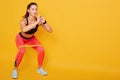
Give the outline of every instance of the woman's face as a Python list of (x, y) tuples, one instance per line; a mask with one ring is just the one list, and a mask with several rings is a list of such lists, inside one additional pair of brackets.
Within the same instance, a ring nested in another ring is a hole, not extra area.
[(28, 9), (29, 15), (34, 16), (36, 16), (38, 9), (37, 11), (37, 6), (35, 5), (31, 5), (30, 9)]

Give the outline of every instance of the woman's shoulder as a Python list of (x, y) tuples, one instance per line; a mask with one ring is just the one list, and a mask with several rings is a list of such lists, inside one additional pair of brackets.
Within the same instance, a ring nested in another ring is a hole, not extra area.
[(26, 24), (27, 22), (26, 23), (26, 18), (22, 18), (20, 21), (20, 24)]

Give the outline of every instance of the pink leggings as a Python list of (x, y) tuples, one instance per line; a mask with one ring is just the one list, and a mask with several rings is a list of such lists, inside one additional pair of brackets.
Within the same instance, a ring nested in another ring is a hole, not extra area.
[[(32, 45), (35, 47), (33, 47), (36, 51), (37, 49), (38, 55), (38, 66), (41, 67), (42, 65), (43, 60), (44, 56), (44, 49), (40, 44), (40, 43), (36, 38), (34, 35), (32, 38), (28, 39), (23, 38), (19, 33), (16, 37), (16, 44), (18, 48), (18, 54), (16, 56), (15, 63), (15, 67), (18, 67), (24, 55), (25, 51), (25, 47), (24, 46), (25, 44)], [(34, 45), (35, 45), (36, 46), (34, 46)], [(21, 48), (21, 46), (22, 46), (22, 47)]]

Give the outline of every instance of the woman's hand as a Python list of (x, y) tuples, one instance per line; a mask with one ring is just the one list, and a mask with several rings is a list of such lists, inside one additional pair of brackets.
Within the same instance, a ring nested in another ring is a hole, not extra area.
[(44, 17), (39, 15), (37, 18), (37, 21), (39, 25), (43, 25), (45, 22), (46, 21)]
[(41, 17), (41, 23), (43, 24), (45, 21), (45, 19), (42, 15)]
[(41, 16), (39, 14), (37, 18), (37, 23), (40, 24), (41, 24)]

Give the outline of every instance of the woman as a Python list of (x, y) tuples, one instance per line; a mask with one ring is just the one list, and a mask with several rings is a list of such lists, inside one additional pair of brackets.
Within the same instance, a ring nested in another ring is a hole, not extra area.
[(52, 30), (48, 23), (47, 22), (44, 18), (45, 17), (41, 16), (36, 17), (38, 9), (38, 5), (36, 3), (32, 2), (30, 4), (29, 3), (27, 7), (26, 14), (25, 13), (24, 18), (20, 21), (20, 25), (21, 31), (18, 35), (17, 33), (16, 40), (16, 44), (18, 48), (18, 53), (15, 60), (15, 67), (12, 73), (12, 78), (18, 78), (18, 67), (24, 55), (25, 51), (25, 44), (29, 45), (30, 46), (36, 50), (37, 50), (38, 54), (38, 68), (37, 72), (42, 74), (43, 75), (47, 75), (47, 72), (45, 72), (42, 66), (42, 64), (44, 57), (44, 49), (41, 45), (39, 41), (38, 41), (34, 35), (34, 34), (37, 30), (40, 25), (47, 31), (50, 32), (52, 32)]

